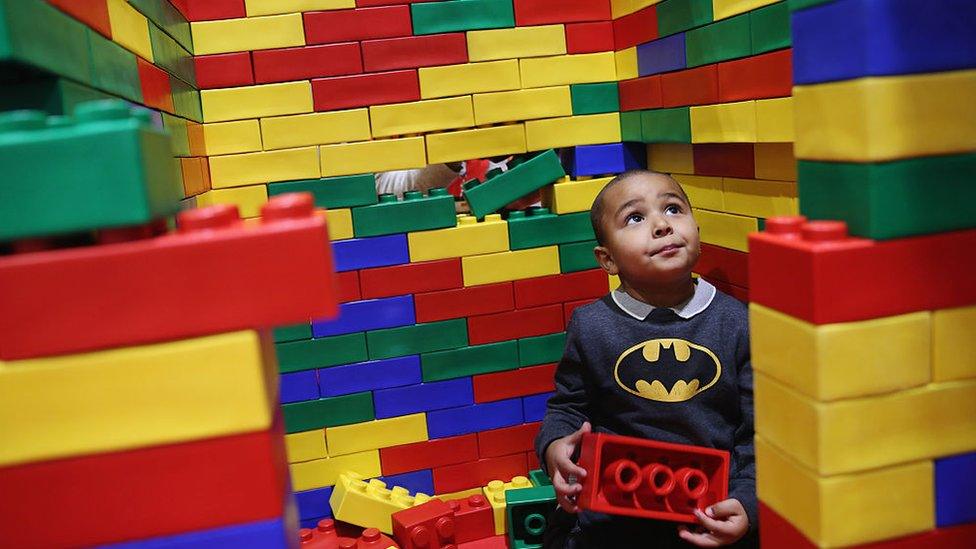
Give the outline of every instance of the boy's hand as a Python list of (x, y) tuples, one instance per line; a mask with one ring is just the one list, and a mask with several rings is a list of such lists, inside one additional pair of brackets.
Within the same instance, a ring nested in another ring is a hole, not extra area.
[[(584, 422), (580, 429), (572, 434), (553, 441), (546, 450), (546, 464), (551, 477), (559, 506), (568, 513), (576, 513), (578, 509), (576, 502), (576, 495), (583, 490), (580, 483), (587, 473), (584, 469), (576, 465), (571, 458), (583, 434), (591, 432), (590, 422)], [(572, 485), (569, 481), (570, 477), (575, 477), (576, 481)]]
[(700, 547), (716, 547), (728, 545), (737, 541), (747, 533), (749, 525), (748, 517), (742, 504), (736, 499), (727, 499), (709, 507), (703, 512), (696, 509), (694, 512), (704, 532), (694, 532), (685, 525), (679, 526), (679, 536), (687, 542)]

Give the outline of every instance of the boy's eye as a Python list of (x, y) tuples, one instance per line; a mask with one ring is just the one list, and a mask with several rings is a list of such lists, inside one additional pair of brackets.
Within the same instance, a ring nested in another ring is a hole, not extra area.
[(675, 204), (670, 204), (665, 208), (664, 212), (667, 214), (672, 214), (672, 215), (681, 213), (682, 211), (681, 207), (679, 205)]
[(632, 213), (627, 216), (626, 220), (626, 224), (628, 225), (636, 223), (639, 223), (644, 220), (644, 216), (640, 214), (636, 213)]

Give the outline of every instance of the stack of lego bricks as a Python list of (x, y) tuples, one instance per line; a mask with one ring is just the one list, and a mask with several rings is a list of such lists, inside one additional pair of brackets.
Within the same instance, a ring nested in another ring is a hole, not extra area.
[(798, 172), (802, 217), (768, 219), (765, 231), (750, 238), (751, 322), (755, 378), (758, 479), (763, 544), (774, 547), (962, 547), (971, 545), (976, 528), (976, 290), (974, 174), (976, 170), (976, 41), (970, 27), (976, 13), (973, 2), (839, 0), (792, 2)]

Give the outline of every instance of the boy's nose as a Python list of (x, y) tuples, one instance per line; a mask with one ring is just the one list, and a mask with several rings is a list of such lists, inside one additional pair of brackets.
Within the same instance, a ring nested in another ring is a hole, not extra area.
[(673, 233), (673, 229), (664, 217), (660, 217), (656, 220), (653, 232), (653, 236), (656, 238), (667, 236)]

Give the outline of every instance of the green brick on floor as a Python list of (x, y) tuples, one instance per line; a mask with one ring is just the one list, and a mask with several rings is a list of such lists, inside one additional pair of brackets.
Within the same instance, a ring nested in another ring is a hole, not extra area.
[(542, 547), (543, 536), (547, 528), (547, 521), (555, 501), (554, 487), (550, 485), (545, 485), (528, 488), (505, 490), (505, 508), (509, 545), (510, 549), (536, 549)]
[(92, 85), (101, 90), (121, 97), (141, 104), (143, 100), (141, 82), (138, 70), (137, 56), (116, 43), (105, 38), (93, 30), (88, 30), (92, 68)]
[(375, 184), (375, 178), (373, 174), (356, 175), (274, 183), (268, 184), (268, 192), (269, 196), (292, 192), (309, 192), (313, 194), (316, 207), (323, 208), (344, 208), (376, 204), (378, 200)]
[(580, 115), (615, 112), (619, 111), (619, 101), (618, 86), (616, 82), (608, 82), (605, 83), (574, 84), (570, 86), (572, 110), (573, 115)]
[(641, 112), (641, 119), (642, 141), (646, 143), (691, 143), (690, 107), (678, 107), (676, 108), (645, 110)]
[[(167, 0), (128, 0), (132, 5), (152, 22), (176, 41), (185, 50), (192, 52), (192, 41), (190, 25), (184, 16)], [(155, 44), (153, 44), (154, 57), (156, 56)]]
[(438, 322), (424, 323), (408, 326), (371, 331), (366, 333), (368, 350), (370, 359), (380, 359), (452, 349), (468, 346), (466, 319), (455, 319)]
[(589, 212), (582, 212), (560, 215), (553, 214), (546, 208), (533, 208), (527, 211), (513, 211), (509, 213), (508, 222), (510, 249), (514, 250), (531, 248), (589, 240), (595, 238), (589, 216)]
[(704, 26), (687, 32), (685, 36), (686, 40), (686, 60), (688, 68), (751, 56), (752, 51), (751, 40), (750, 13), (745, 13)]
[(368, 359), (365, 334), (361, 332), (351, 334), (275, 344), (280, 373), (286, 373), (366, 361)]
[(424, 382), (436, 381), (481, 374), (515, 369), (519, 367), (518, 345), (516, 341), (502, 341), (504, 342), (473, 346), (425, 354), (421, 355), (421, 366)]
[(790, 12), (786, 0), (749, 12), (751, 32), (751, 53), (755, 55), (792, 46)]
[[(38, 0), (0, 0), (0, 80), (9, 80), (20, 77), (23, 70), (13, 65), (32, 67), (55, 75), (68, 77), (80, 83), (91, 84), (92, 70), (89, 50), (88, 27), (45, 2)], [(5, 88), (12, 85), (5, 83)]]
[(597, 244), (596, 240), (565, 244), (559, 246), (560, 272), (566, 273), (598, 268), (600, 268), (593, 251)]
[(171, 37), (155, 25), (150, 22), (149, 32), (153, 54), (153, 64), (191, 85), (196, 87), (195, 66), (192, 54)]
[(712, 0), (666, 0), (656, 5), (658, 29), (658, 36), (663, 37), (710, 23), (713, 19)]
[(620, 113), (621, 139), (624, 142), (642, 142), (641, 115), (641, 111), (628, 111)]
[(550, 477), (541, 469), (535, 469), (528, 472), (528, 477), (534, 486), (551, 486), (552, 484)]
[(356, 237), (368, 237), (451, 227), (456, 227), (457, 217), (453, 196), (443, 188), (432, 188), (424, 198), (419, 191), (406, 191), (402, 200), (397, 200), (396, 195), (390, 194), (381, 195), (377, 204), (352, 209), (353, 230)]
[(170, 75), (170, 84), (174, 107), (176, 114), (183, 118), (202, 124), (202, 112), (201, 107), (200, 94), (198, 90), (174, 76)]
[(511, 166), (508, 171), (495, 175), (490, 175), (485, 182), (466, 188), (464, 193), (473, 215), (478, 218), (482, 218), (487, 214), (492, 213), (513, 201), (545, 186), (566, 175), (558, 156), (552, 149)]
[(565, 349), (566, 339), (566, 332), (521, 339), (518, 340), (519, 362), (519, 366), (523, 367), (535, 365), (557, 363), (561, 358)]
[(311, 324), (307, 322), (305, 323), (274, 327), (273, 332), (274, 342), (279, 343), (302, 340), (310, 340), (312, 336)]
[(375, 419), (372, 396), (372, 392), (365, 392), (308, 401), (285, 404), (281, 405), (286, 433), (291, 433), (364, 422)]
[(411, 4), (411, 12), (414, 35), (421, 35), (482, 29), (507, 28), (515, 26), (514, 10), (512, 0), (449, 0), (437, 2)]

